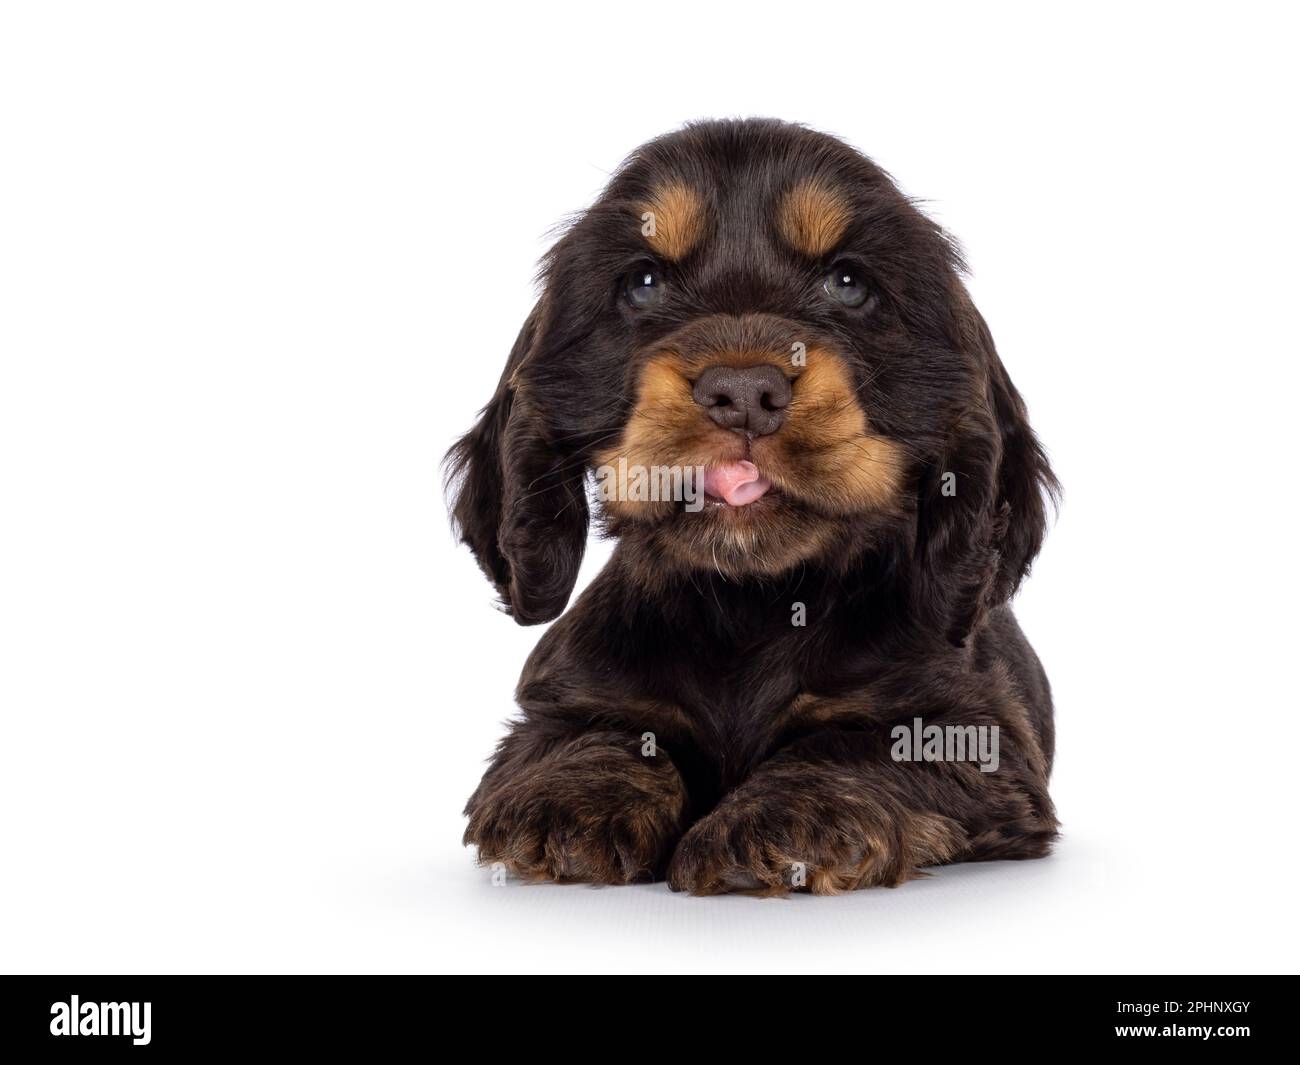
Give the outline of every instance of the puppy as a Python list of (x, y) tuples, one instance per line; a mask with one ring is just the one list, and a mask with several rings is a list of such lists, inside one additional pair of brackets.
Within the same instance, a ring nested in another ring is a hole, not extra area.
[[(454, 524), (518, 624), (554, 623), (529, 658), (516, 693), (521, 712), (468, 804), (465, 842), (525, 879), (619, 884), (665, 878), (674, 891), (833, 892), (902, 882), (939, 863), (1044, 856), (1058, 830), (1047, 786), (1054, 748), (1048, 680), (1007, 606), (1040, 547), (1056, 482), (986, 327), (963, 286), (958, 249), (867, 159), (837, 139), (771, 119), (697, 123), (643, 145), (544, 258), (544, 291), (518, 336), (492, 400), (448, 457)], [(588, 533), (589, 503), (602, 530), (618, 540), (610, 562), (566, 614)]]

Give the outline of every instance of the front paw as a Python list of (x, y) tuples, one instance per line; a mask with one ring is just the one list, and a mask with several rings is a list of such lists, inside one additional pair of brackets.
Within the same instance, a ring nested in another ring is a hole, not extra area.
[(625, 746), (579, 740), (537, 762), (522, 767), (510, 778), (479, 791), (471, 801), (464, 843), (477, 845), (480, 865), (499, 863), (526, 880), (623, 884), (652, 880), (661, 875), (666, 859), (684, 824), (687, 796), (678, 772), (662, 752), (656, 757), (641, 757), (634, 744)]
[(747, 783), (686, 833), (672, 855), (667, 878), (672, 890), (707, 895), (735, 892), (780, 896), (796, 890), (818, 894), (837, 894), (869, 886), (895, 886), (919, 874), (918, 867), (947, 861), (961, 846), (964, 835), (957, 823), (933, 813), (891, 812), (862, 794), (858, 781), (820, 779), (811, 784), (805, 777), (801, 791), (794, 779)]

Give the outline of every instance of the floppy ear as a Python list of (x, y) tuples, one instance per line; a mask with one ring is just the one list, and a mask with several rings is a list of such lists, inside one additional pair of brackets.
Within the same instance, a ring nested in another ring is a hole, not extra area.
[(550, 621), (562, 612), (573, 589), (586, 543), (588, 514), (582, 458), (565, 457), (556, 449), (545, 406), (528, 379), (529, 362), (536, 359), (545, 339), (545, 297), (530, 313), (513, 347), (494, 396), (481, 413), (477, 424), (450, 449), (445, 459), (448, 491), (452, 494), (452, 522), (460, 540), (469, 546), (500, 596), (503, 608), (521, 625)]
[(961, 645), (987, 612), (1013, 596), (1040, 549), (1046, 530), (1046, 500), (1059, 497), (1059, 484), (1028, 421), (1025, 406), (1000, 360), (986, 324), (963, 290), (958, 295), (957, 332), (960, 344), (977, 360), (980, 378), (966, 408), (957, 417), (946, 456), (922, 477), (919, 488), (914, 601), (928, 623), (941, 625), (950, 643)]

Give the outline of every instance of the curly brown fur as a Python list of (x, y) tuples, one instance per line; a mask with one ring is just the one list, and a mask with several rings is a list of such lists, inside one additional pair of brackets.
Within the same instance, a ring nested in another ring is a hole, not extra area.
[(563, 742), (538, 745), (524, 754), (517, 745), (503, 744), (500, 770), (469, 800), (467, 836), (477, 842), (481, 863), (499, 862), (524, 879), (620, 884), (654, 879), (661, 871), (684, 824), (687, 797), (681, 777), (667, 757), (640, 757), (630, 737), (610, 732), (590, 732)]
[[(618, 883), (665, 878), (675, 890), (833, 893), (906, 881), (924, 867), (965, 860), (1041, 857), (1057, 828), (1047, 788), (1054, 739), (1047, 679), (1007, 605), (1041, 546), (1055, 480), (986, 326), (964, 288), (956, 246), (868, 160), (836, 139), (777, 121), (698, 123), (641, 147), (548, 254), (541, 296), (478, 423), (449, 454), (455, 525), (519, 623), (549, 622), (565, 611), (584, 551), (590, 513), (618, 543), (610, 563), (536, 646), (517, 689), (521, 713), (469, 803), (466, 841), (488, 862), (533, 879)], [(640, 467), (756, 468), (768, 489), (755, 501), (592, 499), (587, 477), (620, 461)], [(990, 773), (970, 760), (900, 761), (890, 752), (894, 730), (920, 719), (928, 726), (999, 730), (1000, 764)], [(763, 393), (764, 412), (737, 424), (701, 383), (709, 373), (782, 375), (789, 396)]]

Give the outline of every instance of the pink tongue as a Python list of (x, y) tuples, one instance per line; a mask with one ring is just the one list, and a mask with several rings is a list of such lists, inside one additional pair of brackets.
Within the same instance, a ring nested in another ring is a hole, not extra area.
[(771, 486), (771, 482), (760, 476), (757, 467), (751, 462), (743, 460), (708, 468), (704, 475), (704, 492), (721, 499), (731, 506), (743, 506), (756, 500), (765, 494)]

